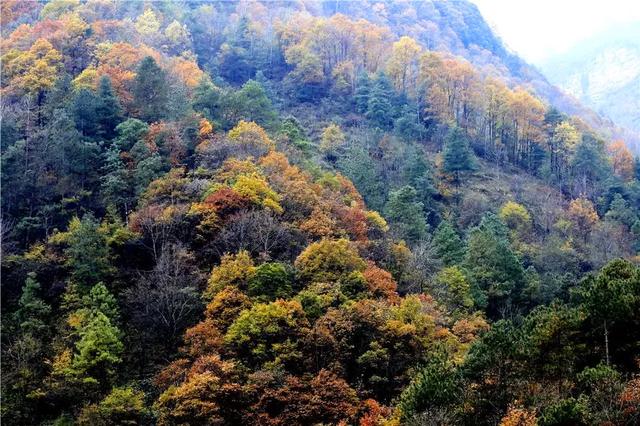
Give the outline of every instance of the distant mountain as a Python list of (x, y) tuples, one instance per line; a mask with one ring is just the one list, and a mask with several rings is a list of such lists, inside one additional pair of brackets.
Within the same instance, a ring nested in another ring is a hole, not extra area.
[[(569, 114), (589, 115), (576, 101), (567, 96), (547, 81), (544, 75), (506, 47), (499, 36), (495, 34), (483, 17), (476, 5), (466, 0), (447, 1), (435, 0), (428, 0), (382, 3), (372, 0), (354, 2), (334, 1), (322, 2), (322, 13), (326, 15), (341, 13), (352, 17), (365, 19), (378, 24), (387, 26), (397, 35), (407, 35), (417, 40), (429, 49), (447, 52), (463, 57), (468, 60), (483, 73), (498, 76), (508, 81), (513, 85), (522, 85), (530, 87), (539, 95)], [(319, 13), (308, 6), (310, 2), (304, 4), (313, 15)]]
[(616, 124), (640, 133), (640, 22), (626, 26), (612, 28), (578, 44), (567, 53), (551, 58), (541, 67), (547, 77), (555, 84), (603, 116), (611, 118)]
[[(540, 97), (567, 114), (580, 116), (587, 123), (600, 131), (608, 139), (623, 138), (636, 152), (640, 152), (640, 136), (636, 114), (636, 127), (628, 126), (624, 129), (619, 127), (624, 123), (614, 120), (614, 115), (603, 109), (598, 110), (607, 112), (604, 117), (596, 113), (592, 104), (587, 103), (560, 84), (556, 85), (556, 80), (549, 81), (544, 73), (524, 60), (508, 48), (488, 24), (475, 4), (467, 0), (446, 1), (438, 0), (428, 0), (393, 2), (379, 2), (375, 0), (357, 1), (335, 1), (301, 2), (299, 7), (314, 15), (323, 15), (328, 16), (339, 13), (387, 26), (398, 36), (407, 35), (417, 40), (429, 49), (447, 52), (463, 57), (468, 60), (482, 73), (499, 77), (513, 86), (524, 86), (532, 90)], [(619, 106), (619, 109), (631, 109), (633, 104), (638, 115), (638, 99), (639, 83), (635, 80), (636, 97)], [(620, 96), (633, 96), (629, 92), (620, 88)], [(636, 61), (636, 70), (640, 69)]]

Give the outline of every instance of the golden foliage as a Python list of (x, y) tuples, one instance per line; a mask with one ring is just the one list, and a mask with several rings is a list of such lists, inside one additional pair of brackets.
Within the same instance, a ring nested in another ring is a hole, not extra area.
[(169, 69), (171, 73), (177, 77), (186, 85), (188, 89), (192, 89), (196, 87), (204, 75), (204, 73), (193, 60), (186, 59), (181, 57), (172, 58)]
[(138, 16), (135, 22), (135, 27), (139, 33), (145, 36), (152, 36), (158, 33), (160, 28), (160, 22), (156, 14), (151, 8), (147, 8), (140, 16)]
[(335, 155), (337, 151), (345, 142), (345, 136), (344, 134), (338, 125), (332, 123), (323, 130), (320, 146), (320, 150), (326, 155)]
[(300, 272), (300, 279), (310, 282), (332, 282), (354, 271), (363, 271), (366, 265), (357, 252), (351, 246), (349, 241), (345, 239), (334, 240), (326, 239), (322, 239), (321, 241), (311, 244), (299, 255), (295, 261), (295, 266)]
[(635, 164), (633, 155), (622, 139), (611, 143), (607, 148), (610, 155), (612, 166), (615, 173), (622, 178), (627, 181), (631, 180), (633, 177)]
[(581, 198), (573, 199), (570, 203), (567, 212), (569, 218), (575, 227), (577, 232), (578, 232), (585, 236), (599, 220), (599, 217), (594, 207), (592, 202), (585, 198)]
[(535, 412), (530, 410), (512, 405), (508, 410), (504, 417), (500, 420), (499, 426), (534, 426), (538, 425), (536, 417)]
[(307, 219), (300, 223), (299, 228), (304, 232), (315, 238), (319, 238), (330, 237), (336, 234), (336, 221), (328, 215), (323, 209), (316, 207), (311, 213)]
[(204, 293), (204, 297), (209, 299), (213, 298), (216, 294), (228, 286), (232, 286), (244, 288), (249, 280), (255, 273), (256, 268), (248, 252), (243, 250), (234, 255), (232, 254), (227, 254), (222, 257), (220, 265), (213, 268), (209, 278), (207, 288)]
[(283, 208), (279, 205), (280, 196), (270, 188), (266, 180), (261, 176), (257, 174), (251, 175), (240, 175), (237, 179), (232, 188), (236, 192), (252, 202), (276, 213), (283, 213)]
[(387, 65), (387, 71), (397, 91), (411, 96), (415, 96), (416, 92), (419, 67), (419, 60), (422, 49), (418, 43), (413, 39), (404, 35), (400, 40), (394, 43), (392, 47), (392, 52)]
[(270, 150), (276, 147), (263, 128), (254, 122), (248, 122), (241, 120), (228, 134), (229, 139), (243, 145), (253, 145)]
[(62, 56), (53, 46), (50, 42), (43, 38), (39, 38), (27, 52), (11, 51), (3, 56), (3, 68), (4, 80), (9, 80), (9, 87), (21, 90), (21, 91), (34, 96), (51, 89), (57, 80), (59, 71), (62, 64)]
[(213, 132), (213, 126), (207, 119), (203, 118), (199, 121), (199, 125), (198, 136), (199, 140), (203, 140), (209, 137)]
[(522, 205), (513, 201), (508, 201), (500, 208), (499, 215), (500, 219), (502, 219), (509, 228), (520, 232), (527, 231), (531, 226), (531, 217), (526, 208)]

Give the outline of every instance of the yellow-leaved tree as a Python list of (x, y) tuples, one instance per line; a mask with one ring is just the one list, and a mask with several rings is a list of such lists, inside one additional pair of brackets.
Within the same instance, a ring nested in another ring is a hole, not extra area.
[(422, 49), (418, 43), (413, 39), (404, 35), (400, 40), (394, 43), (392, 47), (392, 52), (387, 65), (387, 72), (393, 83), (397, 91), (410, 96), (415, 96), (416, 85), (419, 69), (419, 60)]
[(31, 47), (28, 51), (24, 52), (13, 50), (3, 56), (3, 69), (4, 77), (10, 84), (7, 86), (32, 96), (40, 97), (41, 94), (53, 87), (56, 82), (62, 63), (62, 55), (53, 47), (51, 43), (43, 38), (39, 38)]

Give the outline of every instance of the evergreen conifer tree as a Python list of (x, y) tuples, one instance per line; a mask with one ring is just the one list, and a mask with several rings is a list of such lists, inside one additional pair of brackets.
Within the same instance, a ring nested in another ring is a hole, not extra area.
[(379, 73), (376, 78), (371, 89), (368, 100), (366, 117), (383, 129), (389, 129), (393, 121), (393, 106), (391, 100), (394, 94), (393, 89), (390, 82), (384, 73)]
[(370, 93), (371, 91), (371, 80), (366, 72), (363, 72), (358, 75), (356, 82), (356, 87), (354, 95), (354, 99), (356, 107), (356, 111), (363, 114), (367, 112)]
[(449, 221), (442, 221), (437, 228), (434, 235), (433, 242), (436, 252), (436, 253), (445, 266), (450, 266), (458, 264), (463, 260), (465, 251), (463, 242)]
[(417, 191), (412, 187), (407, 185), (391, 193), (388, 201), (385, 207), (386, 216), (392, 225), (397, 231), (401, 237), (411, 243), (415, 243), (424, 237), (427, 231), (427, 226), (423, 212), (423, 204), (417, 201)]
[(95, 111), (97, 120), (98, 130), (98, 136), (108, 140), (112, 139), (115, 135), (115, 129), (123, 118), (122, 111), (117, 96), (114, 94), (110, 78), (104, 75), (100, 80), (97, 94), (98, 100)]
[(71, 113), (77, 129), (82, 135), (90, 138), (95, 136), (98, 131), (98, 120), (97, 109), (99, 101), (94, 92), (88, 89), (83, 88), (78, 91), (75, 96), (71, 108)]
[(443, 158), (444, 162), (444, 171), (454, 175), (455, 182), (458, 183), (460, 174), (474, 170), (475, 166), (474, 156), (470, 148), (467, 138), (462, 129), (455, 127), (450, 130), (445, 143)]
[(525, 279), (525, 273), (520, 261), (511, 248), (507, 237), (508, 231), (505, 225), (493, 213), (484, 216), (479, 226), (470, 231), (464, 263), (464, 267), (470, 280), (476, 304), (486, 307), (486, 312), (490, 317), (497, 318), (512, 310), (517, 310), (520, 301)]
[(15, 315), (21, 332), (27, 334), (40, 338), (42, 333), (47, 329), (47, 318), (51, 311), (51, 307), (39, 296), (40, 288), (40, 284), (36, 281), (36, 277), (34, 273), (29, 273), (25, 282), (19, 302), (19, 306)]
[(134, 104), (138, 111), (138, 115), (143, 121), (150, 122), (158, 121), (166, 117), (168, 112), (169, 94), (169, 90), (165, 71), (160, 68), (152, 57), (148, 56), (143, 59), (139, 65), (133, 87)]

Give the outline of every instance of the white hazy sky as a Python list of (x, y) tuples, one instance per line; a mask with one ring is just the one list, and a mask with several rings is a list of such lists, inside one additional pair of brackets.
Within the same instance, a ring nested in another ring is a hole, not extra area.
[(529, 62), (538, 65), (551, 55), (563, 53), (576, 43), (597, 33), (616, 25), (633, 22), (640, 22), (640, 0), (472, 0), (479, 8), (483, 16), (502, 38), (509, 47)]

